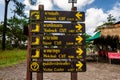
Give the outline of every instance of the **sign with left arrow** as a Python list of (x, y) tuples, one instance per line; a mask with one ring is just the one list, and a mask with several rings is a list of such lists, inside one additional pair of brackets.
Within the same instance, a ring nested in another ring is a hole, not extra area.
[(85, 21), (85, 13), (84, 12), (80, 12), (76, 11), (77, 12), (69, 11), (41, 11), (37, 10), (39, 11), (35, 10), (31, 10), (30, 13), (30, 20), (37, 20), (50, 21), (78, 21), (82, 22)]

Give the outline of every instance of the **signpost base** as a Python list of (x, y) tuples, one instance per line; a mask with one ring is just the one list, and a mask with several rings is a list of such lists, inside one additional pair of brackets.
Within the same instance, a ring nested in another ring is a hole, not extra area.
[(37, 73), (37, 80), (43, 80), (43, 73)]
[(71, 80), (78, 80), (77, 77), (77, 72), (72, 72), (71, 75)]

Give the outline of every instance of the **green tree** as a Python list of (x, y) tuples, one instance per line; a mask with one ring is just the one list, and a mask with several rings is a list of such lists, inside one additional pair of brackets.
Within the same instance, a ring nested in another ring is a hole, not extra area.
[[(3, 34), (2, 41), (2, 50), (5, 50), (6, 46), (5, 48), (6, 38), (5, 38), (7, 30), (10, 30), (8, 29), (7, 28), (7, 11), (9, 2), (12, 1), (14, 3), (15, 9), (14, 11), (13, 9), (14, 14), (16, 14), (21, 17), (26, 17), (24, 13), (24, 11), (25, 5), (20, 2), (17, 0), (5, 0), (5, 10), (4, 21), (4, 25), (2, 31), (3, 29), (2, 33), (3, 32), (2, 36)], [(19, 32), (19, 31), (18, 30), (18, 32)]]
[(0, 23), (0, 35), (2, 35), (3, 27), (3, 25), (1, 21)]
[(101, 25), (96, 28), (94, 32), (100, 31), (102, 29), (100, 28), (107, 27), (108, 27), (114, 24), (116, 20), (114, 17), (114, 15), (113, 17), (110, 13), (107, 18), (107, 21)]
[(13, 4), (14, 3), (15, 8), (16, 9), (12, 10), (14, 14), (14, 17), (16, 13), (18, 16), (26, 18), (26, 16), (24, 12), (25, 8), (25, 5), (20, 2), (17, 1), (19, 0), (12, 0)]
[(116, 19), (114, 17), (114, 15), (113, 17), (110, 13), (107, 18), (107, 22), (104, 24), (109, 25), (111, 25), (115, 23)]
[[(13, 18), (9, 19), (8, 20), (8, 26), (10, 26), (8, 29), (7, 35), (10, 39), (11, 40), (15, 42), (14, 46), (16, 47), (21, 46), (22, 42), (26, 41), (27, 39), (28, 38), (24, 35), (23, 34), (22, 30), (23, 32), (23, 26), (28, 24), (28, 20), (27, 22), (26, 19), (20, 19), (16, 17)], [(10, 42), (11, 42), (11, 41), (10, 40)]]
[[(0, 44), (2, 44), (2, 36), (3, 26), (1, 22), (0, 23)], [(3, 45), (0, 45), (0, 49), (2, 46)]]

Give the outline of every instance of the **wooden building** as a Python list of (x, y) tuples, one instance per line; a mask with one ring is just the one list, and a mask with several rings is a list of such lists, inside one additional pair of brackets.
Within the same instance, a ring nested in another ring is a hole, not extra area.
[(99, 38), (95, 39), (94, 42), (94, 43), (97, 47), (99, 51), (99, 53), (103, 55), (104, 56), (108, 55), (107, 54), (107, 52), (115, 52), (120, 53), (120, 21), (112, 25), (108, 26), (102, 28), (100, 33), (101, 33)]
[(109, 36), (114, 37), (119, 37), (120, 39), (120, 21), (111, 26), (107, 27), (101, 29), (101, 36), (105, 37)]

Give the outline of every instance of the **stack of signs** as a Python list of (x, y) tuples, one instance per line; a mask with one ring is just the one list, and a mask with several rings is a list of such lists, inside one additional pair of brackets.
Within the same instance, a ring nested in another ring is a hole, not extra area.
[(84, 25), (85, 18), (85, 14), (84, 12), (64, 11), (49, 11), (31, 10), (30, 13), (30, 41), (31, 45), (30, 54), (31, 55), (30, 70), (33, 72), (82, 72), (86, 71), (86, 63), (85, 59), (86, 55), (85, 44), (85, 36), (83, 35), (85, 32), (85, 23)]

